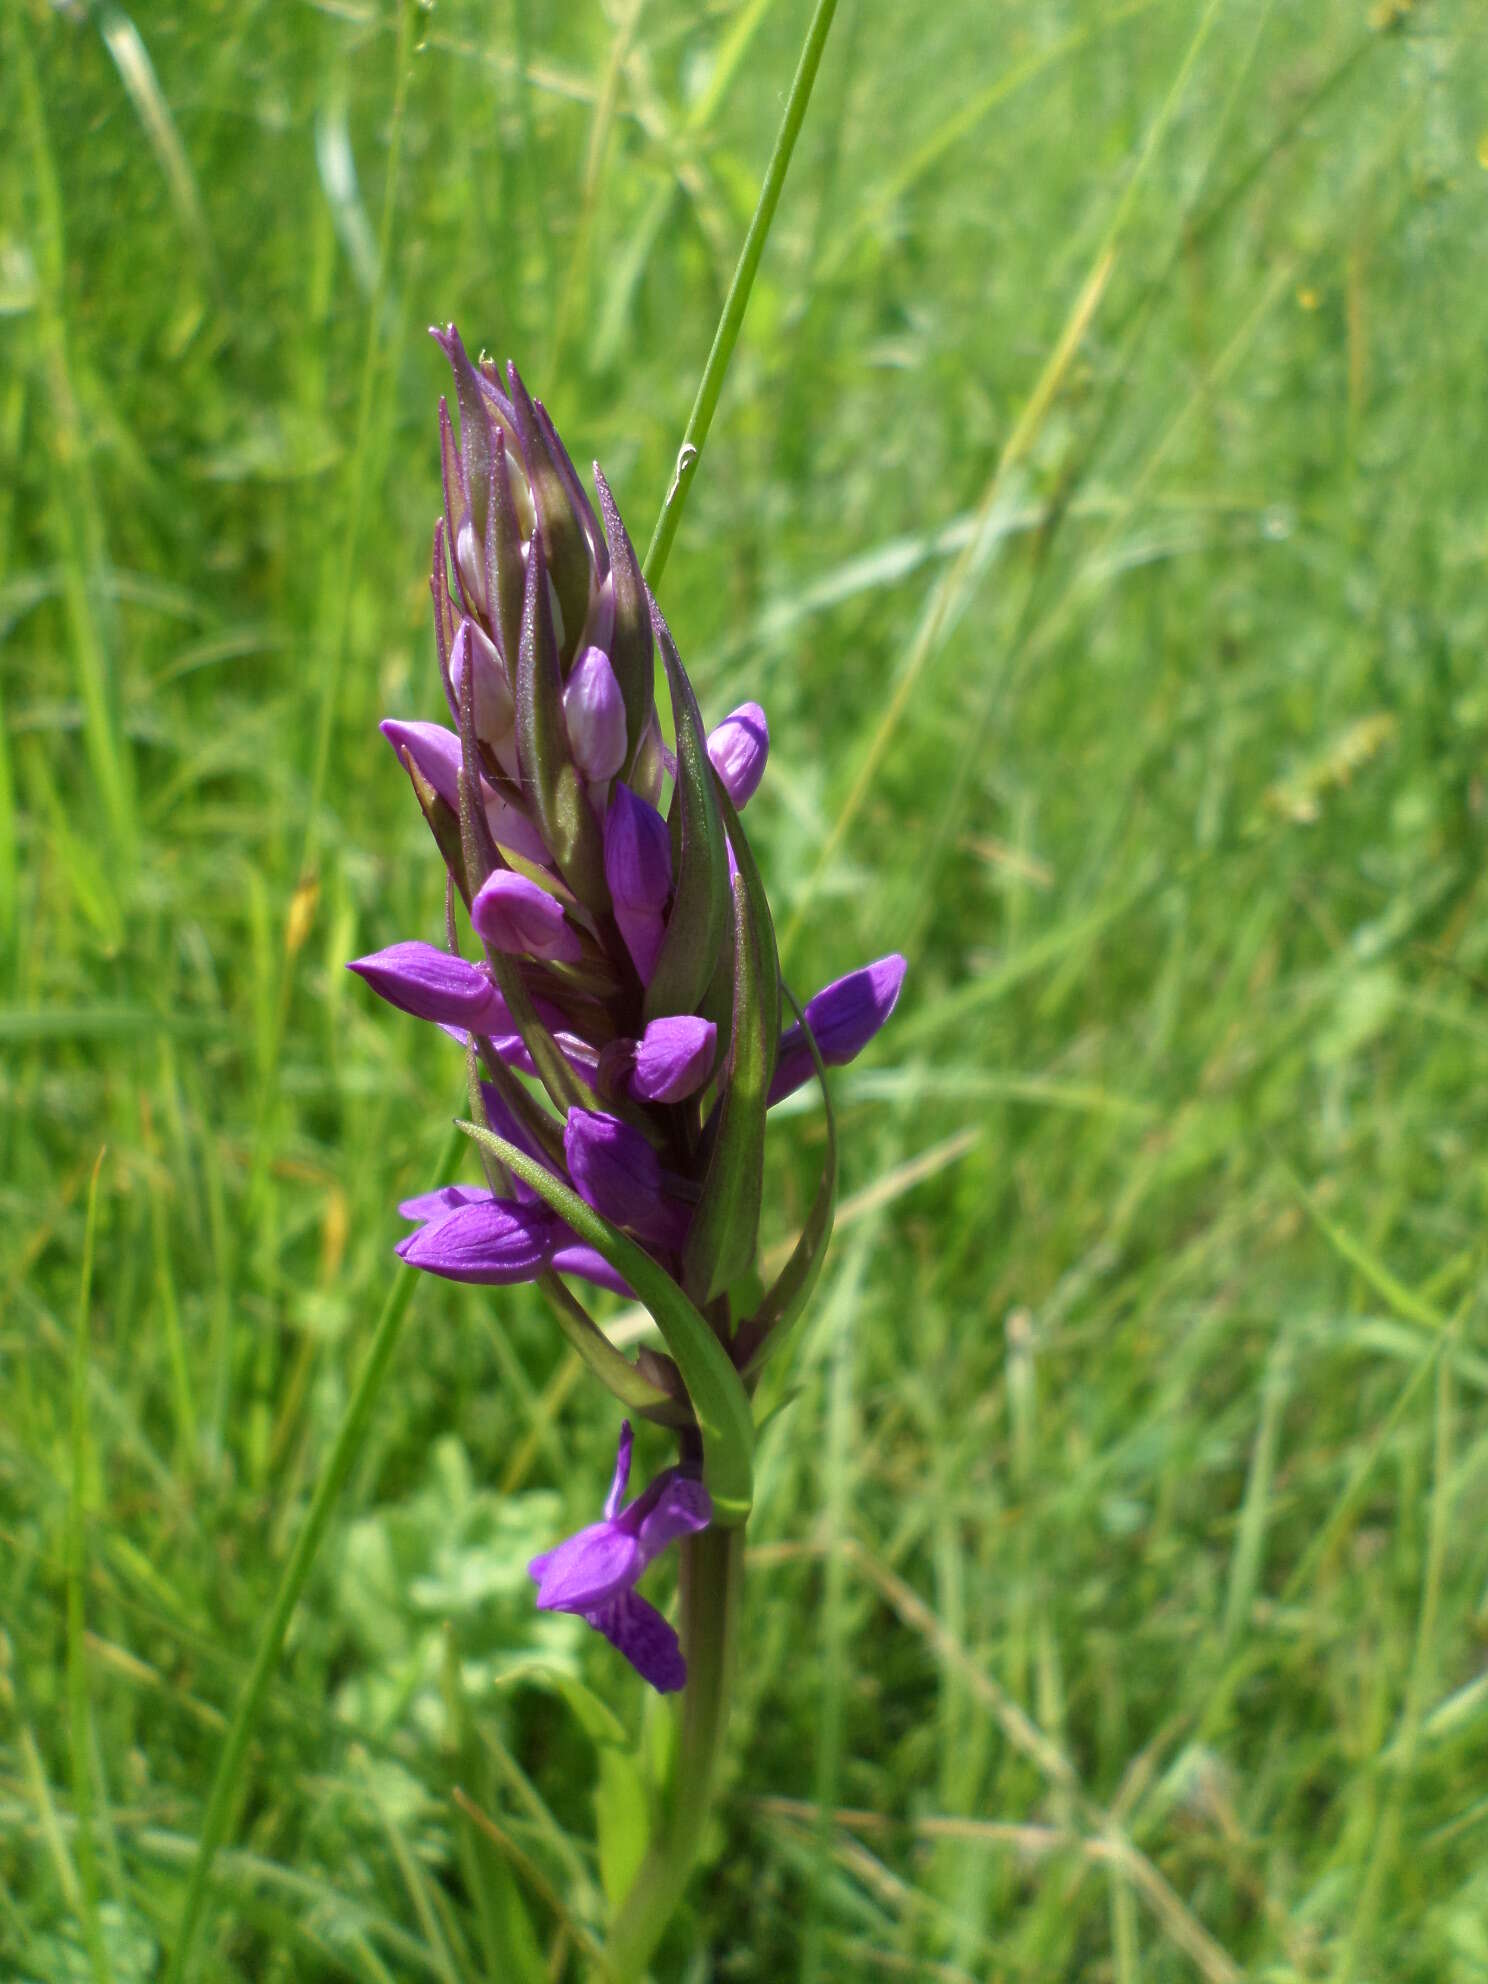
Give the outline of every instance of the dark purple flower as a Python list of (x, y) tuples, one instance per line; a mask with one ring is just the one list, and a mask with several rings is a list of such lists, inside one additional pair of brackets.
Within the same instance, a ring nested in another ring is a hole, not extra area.
[(404, 941), (349, 964), (347, 968), (360, 975), (379, 996), (397, 1008), (425, 1020), (469, 1029), (478, 1034), (510, 1034), (512, 1027), (511, 1014), (484, 969), (421, 941)]
[(652, 1020), (635, 1046), (628, 1082), (629, 1093), (642, 1101), (676, 1103), (699, 1090), (711, 1074), (716, 1051), (717, 1024), (697, 1016), (677, 1015)]
[(662, 1693), (678, 1691), (686, 1682), (686, 1667), (675, 1631), (655, 1608), (633, 1589), (651, 1561), (675, 1540), (707, 1528), (712, 1516), (711, 1500), (702, 1482), (676, 1468), (664, 1471), (624, 1510), (620, 1506), (629, 1480), (633, 1441), (629, 1421), (622, 1425), (615, 1470), (601, 1519), (530, 1561), (529, 1571), (538, 1584), (537, 1607), (574, 1613), (606, 1636), (649, 1684)]
[(606, 1218), (661, 1246), (678, 1247), (685, 1233), (686, 1211), (677, 1201), (663, 1197), (663, 1170), (655, 1151), (642, 1133), (614, 1116), (571, 1107), (564, 1128), (564, 1154), (577, 1193)]
[[(838, 979), (817, 993), (805, 1006), (805, 1016), (826, 1065), (843, 1065), (853, 1060), (889, 1018), (899, 997), (907, 962), (900, 954), (891, 954)], [(769, 1100), (772, 1105), (802, 1086), (813, 1074), (813, 1062), (799, 1023), (782, 1032)]]
[(557, 962), (574, 962), (582, 955), (578, 935), (567, 922), (562, 905), (536, 882), (511, 870), (497, 869), (487, 878), (471, 904), (471, 921), (478, 934), (497, 950)]
[(764, 773), (769, 747), (769, 732), (764, 710), (758, 703), (748, 702), (726, 717), (708, 734), (707, 742), (708, 754), (736, 809), (741, 812), (759, 786)]
[(671, 847), (667, 825), (658, 812), (618, 779), (612, 788), (604, 829), (604, 863), (606, 880), (620, 930), (642, 982), (650, 984), (666, 929), (664, 912), (672, 885)]

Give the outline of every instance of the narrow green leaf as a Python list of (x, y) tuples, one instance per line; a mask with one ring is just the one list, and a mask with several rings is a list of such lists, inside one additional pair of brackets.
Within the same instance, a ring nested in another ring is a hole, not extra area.
[(802, 1027), (822, 1094), (828, 1144), (817, 1192), (794, 1250), (758, 1309), (739, 1332), (735, 1352), (747, 1379), (756, 1377), (804, 1309), (819, 1276), (831, 1237), (835, 1211), (837, 1175), (837, 1150), (835, 1121), (825, 1067), (813, 1034), (793, 996), (783, 987), (784, 994)]
[(654, 646), (647, 595), (637, 556), (606, 480), (596, 462), (595, 477), (611, 565), (614, 629), (610, 650), (611, 663), (620, 689), (626, 714), (627, 758), (620, 776), (630, 784), (635, 762), (654, 703)]
[(676, 731), (677, 771), (673, 806), (680, 815), (680, 856), (673, 903), (663, 944), (645, 999), (645, 1019), (695, 1012), (710, 982), (729, 920), (729, 884), (724, 832), (699, 708), (668, 630), (658, 610), (654, 626), (669, 684)]
[(598, 1750), (599, 1775), (594, 1794), (598, 1855), (602, 1886), (612, 1909), (617, 1909), (631, 1886), (645, 1856), (649, 1838), (649, 1813), (645, 1787), (632, 1753), (608, 1743)]
[(540, 1277), (537, 1285), (550, 1302), (562, 1333), (585, 1364), (623, 1406), (657, 1422), (673, 1426), (691, 1424), (686, 1407), (652, 1382), (625, 1358), (564, 1284), (556, 1272), (550, 1270)]
[[(466, 1812), (458, 1811), (456, 1832), (462, 1875), (473, 1898), (487, 1975), (520, 1984), (547, 1984), (548, 1972), (531, 1919), (509, 1864)], [(488, 1752), (481, 1743), (461, 1673), (457, 1641), (452, 1630), (446, 1626), (442, 1667), (443, 1691), (453, 1739), (455, 1779), (468, 1787), (483, 1807), (496, 1804), (497, 1787)]]
[(472, 1123), (460, 1122), (458, 1128), (485, 1145), (627, 1281), (656, 1322), (686, 1386), (704, 1441), (704, 1479), (713, 1501), (716, 1521), (726, 1527), (745, 1521), (752, 1503), (753, 1426), (748, 1401), (736, 1370), (714, 1332), (680, 1287), (644, 1250), (599, 1215), (573, 1189), (513, 1145)]

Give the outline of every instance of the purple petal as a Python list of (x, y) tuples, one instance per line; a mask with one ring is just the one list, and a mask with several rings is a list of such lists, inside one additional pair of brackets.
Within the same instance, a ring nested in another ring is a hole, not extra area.
[(613, 1521), (619, 1511), (629, 1479), (633, 1449), (633, 1432), (630, 1421), (622, 1421), (617, 1450), (617, 1456), (611, 1486), (605, 1501), (603, 1512), (605, 1519)]
[(380, 997), (399, 1009), (425, 1020), (468, 1028), (480, 1033), (509, 1033), (512, 1027), (511, 1014), (483, 968), (420, 941), (407, 941), (350, 963), (347, 968), (359, 974)]
[(758, 703), (750, 702), (741, 706), (721, 721), (707, 737), (708, 754), (736, 809), (742, 811), (759, 786), (764, 773), (769, 747), (769, 733), (764, 711)]
[(605, 822), (604, 854), (606, 878), (619, 927), (643, 983), (650, 983), (665, 932), (664, 912), (672, 882), (670, 835), (661, 815), (618, 779), (613, 785)]
[(649, 1023), (636, 1047), (629, 1085), (630, 1093), (641, 1100), (665, 1103), (677, 1102), (699, 1089), (709, 1077), (716, 1052), (717, 1028), (713, 1022), (694, 1016), (681, 1015), (660, 1018)]
[(449, 1215), (423, 1227), (398, 1244), (397, 1251), (405, 1263), (454, 1281), (484, 1285), (507, 1285), (533, 1280), (549, 1264), (561, 1225), (546, 1208), (487, 1197), (482, 1201), (463, 1205)]
[(627, 1299), (634, 1299), (634, 1291), (628, 1282), (593, 1248), (582, 1243), (558, 1247), (549, 1265), (558, 1272), (572, 1274)]
[[(906, 969), (906, 961), (900, 954), (891, 954), (828, 985), (808, 1002), (804, 1012), (826, 1065), (843, 1065), (854, 1059), (888, 1019), (898, 999)], [(814, 1066), (801, 1027), (797, 1023), (782, 1033), (776, 1069), (769, 1096), (770, 1105), (782, 1100), (810, 1078)]]
[(636, 1533), (643, 1562), (648, 1564), (669, 1545), (683, 1536), (706, 1529), (712, 1519), (713, 1511), (709, 1492), (699, 1479), (672, 1471), (658, 1479), (661, 1485), (648, 1512), (644, 1514)]
[(584, 1613), (631, 1586), (643, 1567), (638, 1542), (610, 1520), (603, 1520), (589, 1526), (532, 1560), (528, 1569), (538, 1583), (537, 1608)]
[(641, 1133), (619, 1119), (603, 1113), (571, 1108), (565, 1124), (564, 1149), (570, 1175), (579, 1194), (607, 1219), (668, 1246), (677, 1244), (679, 1206), (663, 1200), (661, 1167), (655, 1152)]
[(471, 923), (481, 937), (498, 950), (561, 962), (574, 962), (583, 954), (578, 936), (566, 920), (562, 905), (536, 882), (512, 871), (497, 869), (486, 879), (471, 905)]
[(671, 846), (667, 824), (655, 808), (643, 802), (624, 782), (615, 782), (605, 822), (605, 876), (614, 902), (632, 909), (658, 912), (665, 908), (672, 884)]
[(599, 782), (612, 778), (620, 771), (628, 755), (625, 709), (620, 687), (609, 659), (601, 649), (591, 646), (582, 654), (570, 673), (562, 697), (573, 760), (588, 780)]
[(401, 1217), (418, 1224), (440, 1220), (463, 1206), (489, 1201), (493, 1196), (485, 1186), (451, 1184), (400, 1202), (397, 1209)]
[(652, 1604), (633, 1591), (625, 1591), (605, 1604), (585, 1611), (587, 1622), (606, 1637), (645, 1681), (661, 1693), (677, 1692), (685, 1686), (687, 1669), (676, 1632)]

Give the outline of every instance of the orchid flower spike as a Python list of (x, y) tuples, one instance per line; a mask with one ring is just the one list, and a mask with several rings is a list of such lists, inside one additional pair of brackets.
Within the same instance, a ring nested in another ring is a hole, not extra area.
[[(830, 1109), (821, 1185), (785, 1267), (769, 1286), (759, 1267), (769, 1106), (865, 1049), (895, 1010), (906, 961), (891, 953), (825, 985), (791, 1025), (765, 883), (740, 819), (758, 806), (772, 738), (762, 706), (747, 700), (709, 727), (609, 486), (596, 464), (590, 496), (541, 401), (532, 398), (515, 367), (473, 357), (451, 325), (434, 333), (454, 380), (437, 422), (443, 510), (433, 527), (431, 692), (445, 719), (387, 717), (381, 727), (409, 780), (445, 867), (447, 947), (396, 941), (350, 965), (383, 1001), (454, 1036), (466, 1053), (470, 1122), (486, 1176), (406, 1199), (398, 1257), (412, 1269), (479, 1289), (536, 1281), (559, 1305), (564, 1333), (624, 1408), (674, 1432), (680, 1460), (623, 1508), (633, 1447), (628, 1419), (602, 1519), (532, 1561), (539, 1608), (573, 1611), (609, 1637), (657, 1690), (681, 1688), (687, 1671), (676, 1633), (634, 1589), (645, 1567), (674, 1540), (686, 1551), (691, 1593), (732, 1556), (753, 1495), (753, 1389), (814, 1283), (831, 1226), (837, 1148)], [(590, 1315), (573, 1288), (610, 1291), (648, 1307), (666, 1344), (626, 1355)]]

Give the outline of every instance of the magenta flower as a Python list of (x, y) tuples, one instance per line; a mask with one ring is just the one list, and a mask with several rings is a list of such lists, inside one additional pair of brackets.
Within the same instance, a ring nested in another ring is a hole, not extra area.
[(620, 1505), (629, 1480), (633, 1440), (630, 1422), (622, 1424), (616, 1464), (602, 1519), (531, 1560), (529, 1570), (538, 1585), (537, 1607), (574, 1613), (605, 1635), (652, 1687), (666, 1694), (683, 1688), (687, 1668), (674, 1628), (633, 1588), (649, 1564), (675, 1540), (706, 1528), (712, 1519), (711, 1499), (701, 1481), (677, 1468), (667, 1469), (624, 1509)]

